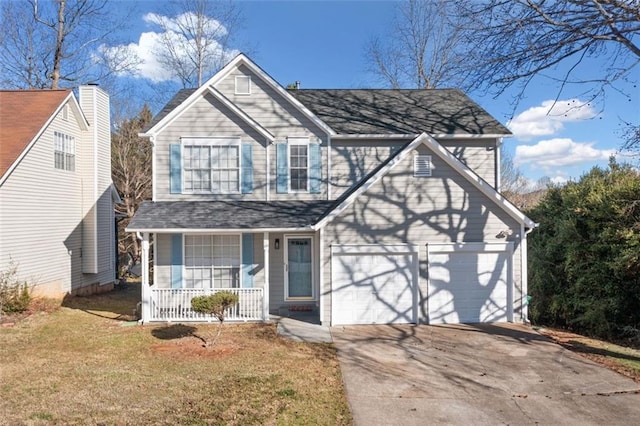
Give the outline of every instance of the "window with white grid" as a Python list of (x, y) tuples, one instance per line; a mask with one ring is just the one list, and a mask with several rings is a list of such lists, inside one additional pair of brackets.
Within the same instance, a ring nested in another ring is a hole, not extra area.
[(309, 167), (308, 148), (308, 144), (289, 144), (289, 159), (290, 187), (291, 191), (298, 191), (303, 192), (308, 190), (308, 171)]
[(240, 288), (240, 272), (241, 260), (239, 235), (208, 235), (198, 236), (185, 236), (185, 287), (190, 288)]
[(186, 191), (200, 193), (204, 192), (220, 194), (231, 193), (238, 193), (240, 188), (240, 158), (239, 145), (185, 145), (183, 150), (184, 162), (184, 182)]
[(58, 132), (54, 132), (54, 168), (69, 171), (75, 171), (75, 141), (74, 137)]

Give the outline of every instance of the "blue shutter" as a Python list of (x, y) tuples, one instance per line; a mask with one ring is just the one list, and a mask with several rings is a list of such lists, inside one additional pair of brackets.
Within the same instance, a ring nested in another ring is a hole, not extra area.
[(171, 288), (182, 288), (183, 254), (183, 241), (181, 232), (176, 234), (171, 234)]
[(288, 148), (286, 143), (281, 143), (276, 145), (276, 193), (288, 193)]
[(322, 174), (322, 168), (321, 149), (319, 143), (309, 143), (309, 161), (310, 167), (309, 171), (310, 187), (310, 193), (314, 194), (318, 194), (321, 192)]
[(242, 160), (241, 183), (241, 192), (244, 194), (253, 193), (253, 170), (252, 149), (252, 145), (247, 143), (248, 144), (242, 144)]
[(253, 234), (242, 234), (242, 288), (253, 288), (253, 271), (254, 267), (253, 260)]
[(181, 149), (181, 144), (170, 144), (170, 193), (174, 194), (178, 194), (182, 192), (182, 172)]

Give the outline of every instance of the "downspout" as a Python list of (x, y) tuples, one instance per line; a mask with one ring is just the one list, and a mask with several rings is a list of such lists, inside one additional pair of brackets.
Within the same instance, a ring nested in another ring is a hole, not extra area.
[(327, 188), (327, 200), (332, 200), (331, 175), (331, 167), (332, 163), (331, 160), (332, 155), (331, 150), (331, 135), (327, 135), (327, 184), (326, 182)]
[(266, 202), (270, 201), (270, 157), (269, 155), (270, 149), (269, 149), (271, 144), (269, 140), (267, 140), (266, 143)]
[(499, 137), (501, 138), (497, 138), (496, 145), (496, 152), (495, 159), (496, 157), (495, 166), (495, 187), (497, 192), (501, 193), (501, 157), (500, 153), (501, 151), (501, 147), (503, 143), (503, 138)]

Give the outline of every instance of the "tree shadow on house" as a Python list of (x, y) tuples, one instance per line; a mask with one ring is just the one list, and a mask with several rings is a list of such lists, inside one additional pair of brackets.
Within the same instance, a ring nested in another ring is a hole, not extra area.
[(84, 296), (67, 294), (63, 299), (62, 306), (73, 309), (78, 309), (95, 316), (121, 321), (133, 321), (138, 319), (137, 310), (137, 306), (140, 301), (141, 290), (140, 283), (134, 282), (126, 282), (109, 292), (98, 294)]

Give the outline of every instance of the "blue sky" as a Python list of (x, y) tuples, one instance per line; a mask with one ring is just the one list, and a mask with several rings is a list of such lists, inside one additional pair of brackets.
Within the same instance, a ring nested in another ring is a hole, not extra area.
[[(391, 24), (396, 4), (385, 1), (283, 1), (243, 1), (241, 4), (245, 19), (237, 49), (249, 49), (253, 60), (282, 85), (299, 80), (304, 88), (340, 88), (381, 87), (374, 77), (368, 73), (363, 47), (372, 36), (384, 34)], [(619, 86), (623, 93), (612, 90), (595, 102), (587, 104), (587, 99), (584, 95), (585, 87), (567, 89), (556, 103), (557, 87), (550, 79), (538, 78), (532, 82), (514, 112), (512, 102), (513, 90), (496, 99), (479, 93), (468, 93), (472, 98), (503, 123), (508, 124), (515, 136), (505, 140), (506, 146), (527, 178), (533, 181), (545, 176), (557, 182), (576, 179), (595, 165), (607, 165), (609, 155), (615, 154), (621, 143), (621, 121), (640, 123), (640, 65), (632, 76), (632, 81)], [(143, 17), (149, 12), (162, 13), (162, 3), (155, 1), (142, 1), (137, 4), (130, 22), (127, 43), (142, 44), (141, 34), (160, 30)], [(598, 63), (593, 63), (591, 69), (597, 71)]]

